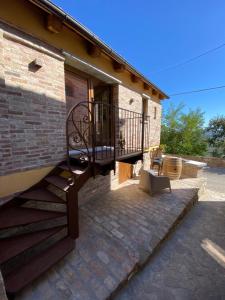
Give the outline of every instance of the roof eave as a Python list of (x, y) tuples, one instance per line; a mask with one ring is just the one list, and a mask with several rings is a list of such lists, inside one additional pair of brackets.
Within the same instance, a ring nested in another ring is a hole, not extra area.
[(144, 82), (150, 85), (158, 91), (163, 97), (164, 98), (160, 100), (167, 99), (170, 97), (166, 94), (154, 84), (150, 81), (142, 74), (139, 72), (121, 56), (118, 54), (88, 29), (83, 25), (76, 20), (71, 16), (67, 14), (60, 8), (50, 1), (48, 0), (28, 0), (48, 12), (54, 13), (55, 14), (62, 19), (64, 23), (67, 23), (84, 36), (89, 40), (95, 43), (105, 52), (118, 62), (126, 65), (127, 69), (136, 75), (136, 76), (141, 77)]

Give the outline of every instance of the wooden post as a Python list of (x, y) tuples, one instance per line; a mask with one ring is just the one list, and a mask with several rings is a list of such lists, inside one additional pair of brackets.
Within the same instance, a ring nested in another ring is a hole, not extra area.
[(92, 174), (95, 179), (96, 171), (96, 167), (95, 163), (96, 157), (96, 104), (97, 103), (93, 102), (90, 104), (92, 105), (91, 114), (91, 127), (92, 145), (92, 152), (91, 157), (92, 155), (92, 161), (89, 163), (92, 164), (88, 167), (91, 167)]
[(114, 172), (114, 176), (116, 172), (116, 128), (117, 130), (116, 125), (117, 125), (116, 122), (116, 108), (113, 104), (112, 109), (113, 119), (112, 117), (113, 123), (112, 127), (113, 129), (113, 150), (114, 148), (113, 156), (113, 160)]
[(68, 234), (71, 238), (75, 239), (79, 237), (79, 217), (78, 198), (78, 192), (74, 185), (70, 187), (66, 195), (67, 201), (67, 210), (68, 230)]
[(141, 142), (142, 152), (142, 160), (143, 162), (144, 147), (144, 132), (145, 118), (145, 114), (143, 111), (142, 116), (142, 138)]

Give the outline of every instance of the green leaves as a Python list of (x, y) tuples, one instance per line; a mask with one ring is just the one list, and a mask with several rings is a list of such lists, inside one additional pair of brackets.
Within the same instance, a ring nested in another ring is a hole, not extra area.
[(206, 129), (207, 138), (209, 145), (213, 147), (213, 155), (216, 156), (220, 156), (220, 154), (225, 154), (225, 116), (221, 115), (222, 116), (218, 116), (210, 120), (209, 123), (208, 127)]
[(161, 143), (166, 145), (166, 152), (173, 154), (199, 155), (203, 155), (206, 150), (207, 145), (204, 133), (204, 127), (203, 129), (204, 119), (204, 113), (199, 108), (195, 110), (190, 110), (186, 113), (183, 112), (184, 106), (183, 104), (179, 104), (177, 107), (171, 104), (169, 108), (163, 116), (162, 124), (161, 139)]

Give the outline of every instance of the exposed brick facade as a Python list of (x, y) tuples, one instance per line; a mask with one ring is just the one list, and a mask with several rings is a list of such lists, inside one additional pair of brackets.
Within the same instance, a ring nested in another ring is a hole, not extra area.
[[(66, 147), (65, 124), (67, 111), (72, 105), (68, 98), (66, 102), (65, 89), (65, 68), (63, 59), (57, 51), (35, 39), (9, 27), (9, 26), (0, 23), (0, 75), (0, 144), (1, 148), (0, 155), (0, 175), (2, 176), (13, 173), (44, 167), (49, 165), (53, 166), (65, 158), (66, 152)], [(113, 99), (114, 103), (123, 108), (140, 113), (142, 113), (142, 103), (143, 95), (129, 88), (122, 85), (115, 85), (113, 89)], [(85, 202), (92, 195), (96, 196), (102, 194), (111, 189), (118, 184), (118, 171), (116, 175), (112, 173), (106, 177), (98, 176), (95, 180), (91, 179), (80, 191), (80, 196), (81, 202)], [(155, 101), (148, 99), (148, 113), (151, 118), (150, 146), (155, 146), (159, 144), (161, 119), (161, 105)], [(87, 99), (87, 82), (78, 78), (76, 82), (75, 97)], [(42, 68), (35, 68), (31, 63), (37, 58), (42, 64)], [(5, 33), (9, 32), (22, 39), (22, 42), (11, 38)], [(141, 165), (140, 161), (134, 169), (134, 173), (138, 174)], [(154, 119), (154, 107), (157, 107), (157, 114), (156, 119)], [(146, 162), (148, 165), (148, 155), (146, 155)]]
[[(0, 159), (0, 174), (3, 175), (20, 171), (54, 164), (62, 160), (65, 155), (65, 125), (66, 111), (65, 94), (64, 71), (64, 61), (55, 58), (33, 48), (12, 40), (5, 35), (1, 35), (2, 53), (1, 57), (4, 67), (0, 74), (2, 83), (0, 89), (1, 128), (0, 135), (1, 146)], [(43, 65), (40, 69), (36, 68), (30, 63), (38, 58)], [(22, 36), (24, 40), (27, 39)]]
[[(160, 103), (157, 103), (157, 102), (150, 99), (148, 101), (148, 113), (150, 117), (150, 131), (149, 135), (150, 139), (149, 143), (150, 147), (157, 146), (160, 144), (161, 123), (162, 109), (162, 107)], [(155, 107), (156, 109), (156, 119), (154, 115), (155, 113)]]
[[(148, 99), (147, 101), (148, 105), (148, 110), (147, 115), (151, 116), (150, 117), (150, 126), (149, 139), (150, 137), (149, 146), (151, 147), (160, 145), (161, 120), (161, 104), (157, 102), (152, 99)], [(123, 108), (140, 113), (142, 113), (142, 105), (143, 95), (128, 88), (121, 85), (119, 85), (118, 90), (118, 105)], [(130, 105), (130, 99), (133, 99), (133, 101)], [(156, 119), (155, 116), (155, 107), (156, 109)]]
[(87, 80), (83, 79), (68, 71), (66, 71), (65, 74), (65, 81), (66, 97), (66, 101), (67, 111), (69, 111), (73, 106), (77, 104), (81, 101), (87, 101), (88, 99), (88, 93)]

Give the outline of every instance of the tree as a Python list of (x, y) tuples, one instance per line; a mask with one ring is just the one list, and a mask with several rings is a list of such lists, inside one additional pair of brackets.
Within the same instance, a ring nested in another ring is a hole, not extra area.
[(196, 155), (203, 155), (206, 150), (207, 146), (205, 138), (203, 124), (204, 126), (204, 113), (199, 108), (195, 110), (190, 110), (186, 113), (183, 112), (184, 106), (183, 104), (179, 104), (177, 107), (171, 104), (169, 108), (163, 116), (162, 124), (161, 141), (162, 144), (165, 144), (165, 149), (167, 153), (175, 154)]
[(225, 154), (225, 116), (221, 115), (211, 119), (207, 128), (206, 127), (207, 138), (209, 145), (214, 148), (213, 151), (213, 155), (216, 156), (220, 156), (224, 154)]

